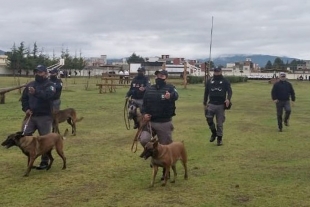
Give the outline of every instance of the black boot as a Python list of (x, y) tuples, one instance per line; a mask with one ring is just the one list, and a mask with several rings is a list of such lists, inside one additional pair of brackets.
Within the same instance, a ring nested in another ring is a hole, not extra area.
[(221, 146), (223, 144), (222, 141), (222, 136), (218, 136), (217, 139), (217, 146)]
[(210, 142), (216, 141), (215, 140), (217, 135), (216, 134), (216, 130), (215, 129), (211, 130), (212, 132), (212, 134), (210, 138)]

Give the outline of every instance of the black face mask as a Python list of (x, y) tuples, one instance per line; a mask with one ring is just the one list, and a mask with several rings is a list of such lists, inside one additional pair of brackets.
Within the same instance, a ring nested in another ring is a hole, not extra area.
[(43, 76), (35, 75), (35, 81), (38, 82), (43, 82), (46, 78)]
[(213, 78), (216, 79), (220, 79), (222, 77), (221, 73), (220, 75), (214, 75)]
[(155, 78), (156, 85), (159, 87), (161, 87), (165, 85), (166, 84), (165, 79), (163, 79), (157, 78), (156, 80)]
[(50, 78), (52, 80), (57, 80), (57, 76), (55, 76), (51, 75)]
[(138, 72), (138, 77), (143, 77), (144, 75), (144, 73)]

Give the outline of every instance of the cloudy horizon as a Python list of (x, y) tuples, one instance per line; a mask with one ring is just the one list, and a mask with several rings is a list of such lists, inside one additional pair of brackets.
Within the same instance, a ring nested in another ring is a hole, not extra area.
[(0, 37), (1, 41), (0, 50), (10, 51), (14, 42), (17, 46), (23, 41), (26, 47), (32, 48), (34, 42), (48, 54), (57, 53), (68, 48), (71, 54), (82, 52), (83, 57), (97, 57), (104, 54), (109, 58), (121, 58), (128, 57), (133, 53), (145, 57), (150, 57), (168, 54), (172, 57), (184, 57), (189, 59), (198, 58), (208, 58), (211, 36), (211, 27), (212, 15), (214, 19), (212, 49), (212, 58), (229, 54), (260, 54), (291, 57), (302, 59), (310, 59), (309, 49), (310, 45), (308, 39), (310, 32), (306, 26), (310, 19), (310, 1), (299, 1), (304, 4), (286, 0), (256, 0), (248, 1), (234, 0), (230, 1), (222, 0), (159, 0), (155, 1), (147, 0), (114, 0), (109, 2), (92, 0), (87, 1), (79, 0), (69, 0), (63, 1), (57, 0), (44, 2), (37, 0), (21, 1), (13, 0), (7, 2), (0, 7), (1, 18), (0, 22), (1, 30)]

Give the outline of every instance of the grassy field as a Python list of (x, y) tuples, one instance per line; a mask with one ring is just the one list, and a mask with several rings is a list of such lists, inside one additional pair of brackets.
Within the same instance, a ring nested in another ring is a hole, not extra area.
[[(175, 141), (184, 140), (188, 153), (189, 180), (183, 180), (183, 170), (180, 163), (177, 164), (178, 178), (174, 184), (168, 183), (166, 187), (161, 187), (158, 174), (154, 188), (150, 188), (151, 174), (150, 162), (139, 158), (142, 148), (139, 144), (137, 153), (132, 153), (130, 149), (135, 131), (125, 129), (123, 117), (124, 96), (128, 89), (124, 87), (118, 88), (116, 93), (99, 94), (95, 85), (100, 79), (90, 79), (88, 91), (84, 89), (88, 79), (80, 78), (65, 81), (62, 97), (62, 108), (72, 107), (76, 109), (78, 115), (85, 119), (77, 124), (77, 136), (68, 136), (65, 142), (65, 152), (68, 163), (66, 170), (61, 170), (62, 163), (55, 151), (53, 153), (55, 160), (51, 171), (40, 171), (32, 170), (29, 177), (22, 177), (26, 167), (26, 158), (16, 146), (10, 149), (0, 148), (0, 207), (35, 206), (170, 206), (212, 206), (216, 207), (229, 206), (310, 206), (310, 149), (308, 128), (310, 109), (309, 82), (292, 82), (296, 92), (296, 102), (292, 109), (290, 124), (281, 134), (277, 130), (275, 107), (270, 98), (271, 85), (264, 81), (251, 81), (247, 83), (233, 84), (232, 110), (226, 112), (226, 121), (224, 125), (223, 146), (217, 148), (216, 143), (209, 143), (210, 133), (205, 119), (202, 104), (204, 85), (189, 85), (185, 90), (180, 82), (176, 84), (180, 97), (177, 103), (177, 114), (173, 120), (175, 128), (173, 135)], [(1, 142), (9, 134), (19, 130), (23, 116), (19, 100), (20, 95), (15, 90), (6, 95), (6, 103), (0, 106), (1, 122), (0, 126)], [(0, 77), (0, 88), (14, 86), (15, 82), (13, 78)], [(64, 123), (60, 127), (62, 132), (70, 126)], [(19, 81), (24, 84), (28, 79), (24, 78)]]

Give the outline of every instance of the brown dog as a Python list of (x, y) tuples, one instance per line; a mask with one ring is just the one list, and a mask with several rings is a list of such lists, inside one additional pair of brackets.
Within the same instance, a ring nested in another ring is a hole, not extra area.
[(168, 145), (163, 145), (159, 144), (158, 139), (153, 139), (145, 145), (144, 150), (140, 156), (141, 157), (145, 159), (149, 158), (147, 157), (152, 157), (151, 164), (152, 162), (153, 170), (152, 179), (151, 183), (151, 187), (155, 186), (154, 185), (154, 181), (158, 170), (158, 167), (162, 167), (165, 168), (165, 175), (164, 182), (162, 186), (166, 185), (169, 173), (171, 167), (174, 173), (174, 177), (171, 181), (171, 183), (174, 183), (177, 175), (175, 163), (180, 159), (185, 170), (184, 179), (188, 179), (187, 168), (187, 155), (185, 147), (183, 142), (174, 142)]
[(27, 168), (26, 172), (23, 176), (28, 176), (33, 166), (35, 160), (39, 155), (45, 154), (49, 157), (50, 161), (49, 166), (48, 164), (47, 170), (50, 169), (54, 160), (51, 153), (52, 149), (55, 147), (58, 154), (63, 160), (63, 168), (61, 169), (66, 169), (66, 158), (63, 151), (63, 140), (68, 133), (68, 129), (67, 128), (63, 136), (56, 133), (50, 133), (46, 135), (40, 136), (24, 136), (21, 132), (17, 132), (8, 136), (7, 138), (1, 145), (7, 148), (14, 146), (18, 146), (22, 151), (28, 158), (27, 164)]
[(67, 121), (68, 124), (71, 125), (72, 129), (72, 133), (75, 137), (76, 133), (76, 122), (78, 122), (82, 120), (83, 118), (84, 117), (78, 118), (77, 117), (75, 109), (71, 108), (66, 108), (68, 109), (60, 110), (53, 112), (53, 132), (57, 133), (61, 133), (59, 131), (59, 123), (61, 123)]

